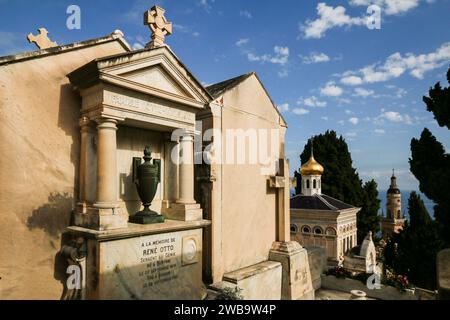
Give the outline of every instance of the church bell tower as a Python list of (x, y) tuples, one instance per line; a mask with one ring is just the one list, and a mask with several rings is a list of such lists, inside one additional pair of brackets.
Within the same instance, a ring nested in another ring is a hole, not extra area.
[(404, 221), (401, 209), (401, 194), (400, 190), (397, 185), (397, 179), (395, 175), (394, 168), (393, 170), (390, 186), (387, 192), (386, 212), (386, 216), (382, 220), (382, 230), (384, 238), (390, 237), (394, 233), (398, 233), (403, 227)]

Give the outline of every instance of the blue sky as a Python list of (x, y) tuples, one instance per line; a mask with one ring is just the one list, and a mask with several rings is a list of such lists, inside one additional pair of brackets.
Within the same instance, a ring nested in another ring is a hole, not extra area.
[[(409, 172), (410, 139), (419, 136), (424, 127), (428, 127), (450, 152), (450, 131), (438, 126), (422, 102), (422, 97), (437, 80), (446, 86), (445, 73), (450, 64), (450, 0), (381, 0), (313, 1), (281, 0), (276, 2), (249, 0), (224, 0), (106, 1), (48, 1), (0, 0), (0, 56), (35, 49), (25, 40), (26, 35), (43, 26), (48, 29), (50, 38), (60, 45), (107, 35), (117, 28), (123, 31), (129, 43), (137, 48), (147, 43), (151, 32), (143, 24), (143, 12), (156, 3), (164, 6), (168, 20), (174, 23), (174, 33), (166, 41), (201, 82), (209, 84), (251, 71), (256, 71), (289, 124), (286, 147), (292, 171), (299, 167), (299, 155), (308, 137), (332, 129), (343, 135), (348, 142), (355, 166), (363, 180), (375, 177), (381, 190), (387, 188), (392, 168), (396, 168), (400, 187), (404, 189), (417, 189), (417, 182)], [(366, 26), (367, 6), (374, 3), (381, 8), (381, 30), (369, 30)], [(81, 8), (81, 30), (66, 29), (66, 9), (72, 3)]]

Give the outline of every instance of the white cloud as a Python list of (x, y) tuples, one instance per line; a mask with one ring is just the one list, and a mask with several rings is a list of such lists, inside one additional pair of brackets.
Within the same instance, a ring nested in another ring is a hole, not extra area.
[(398, 112), (392, 111), (386, 111), (388, 112), (384, 112), (382, 116), (389, 121), (394, 122), (403, 122), (410, 123), (410, 117), (407, 115), (403, 115)]
[(214, 1), (216, 0), (200, 0), (198, 4), (202, 7), (209, 13), (209, 11), (210, 11), (212, 7), (212, 3), (216, 2)]
[(351, 124), (356, 125), (359, 123), (359, 119), (356, 117), (352, 117), (348, 119), (348, 120)]
[(289, 74), (287, 69), (285, 68), (281, 69), (283, 70), (278, 71), (278, 73), (277, 73), (280, 78), (284, 78), (288, 76), (288, 74)]
[(190, 34), (192, 36), (196, 37), (200, 36), (200, 33), (196, 31), (194, 31), (189, 27), (182, 25), (177, 24), (173, 24), (173, 29), (178, 32), (186, 34)]
[(311, 52), (309, 56), (300, 56), (301, 59), (302, 57), (302, 62), (305, 64), (310, 64), (321, 63), (330, 61), (330, 57), (324, 53), (321, 53)]
[(248, 38), (241, 38), (243, 39), (238, 39), (240, 40), (236, 41), (235, 45), (238, 47), (240, 47), (248, 43), (249, 43), (250, 39)]
[(132, 45), (132, 49), (135, 50), (143, 49), (145, 47), (140, 43), (135, 43)]
[(399, 98), (399, 99), (404, 97), (407, 93), (407, 91), (406, 90), (402, 88), (398, 88), (395, 94), (396, 97)]
[(302, 108), (295, 108), (294, 110), (293, 108), (293, 113), (300, 116), (308, 114), (310, 111), (306, 109)]
[(337, 101), (341, 104), (350, 104), (351, 102), (351, 100), (347, 98), (338, 98)]
[(256, 62), (277, 64), (283, 67), (279, 72), (278, 70), (278, 75), (281, 79), (288, 76), (288, 70), (286, 66), (289, 60), (289, 47), (275, 46), (273, 55), (269, 54), (257, 55), (253, 53), (247, 53), (247, 59), (251, 62)]
[[(376, 4), (382, 8), (382, 12), (387, 15), (396, 15), (400, 14), (405, 13), (417, 7), (420, 1), (421, 0), (349, 0), (351, 5), (362, 6), (368, 6), (372, 4)], [(424, 0), (428, 3), (432, 3), (432, 0)]]
[(289, 55), (289, 47), (275, 46), (274, 49), (274, 55), (267, 54), (261, 55), (256, 55), (252, 53), (247, 53), (247, 57), (250, 62), (260, 62), (264, 63), (267, 62), (275, 64), (285, 65), (288, 61)]
[(366, 19), (362, 17), (351, 17), (346, 14), (346, 9), (341, 6), (334, 7), (326, 5), (327, 4), (322, 2), (318, 4), (316, 9), (319, 17), (314, 20), (307, 20), (305, 24), (300, 26), (300, 29), (303, 34), (305, 38), (321, 38), (326, 32), (328, 30), (335, 27), (342, 27), (346, 26), (349, 27), (355, 25), (366, 25)]
[(300, 99), (298, 102), (300, 104), (304, 104), (305, 106), (314, 107), (324, 107), (328, 104), (327, 103), (326, 101), (321, 101), (317, 98), (314, 96), (309, 97), (304, 99)]
[(328, 82), (325, 87), (321, 88), (320, 91), (322, 95), (329, 96), (337, 97), (341, 95), (342, 95), (343, 91), (342, 88), (339, 87), (334, 84), (334, 82)]
[(361, 78), (356, 76), (344, 76), (344, 77), (340, 79), (341, 83), (348, 85), (359, 85), (363, 82)]
[(374, 133), (380, 135), (385, 134), (385, 130), (383, 129), (377, 128), (379, 129), (374, 129)]
[(352, 114), (353, 112), (351, 110), (347, 109), (345, 111), (346, 114)]
[(253, 17), (251, 13), (249, 11), (245, 10), (241, 10), (239, 14), (242, 18), (243, 17), (250, 19)]
[(277, 106), (279, 111), (281, 112), (285, 112), (289, 111), (289, 105), (288, 103), (284, 103), (282, 104), (281, 104)]
[(384, 111), (382, 108), (382, 113), (376, 118), (374, 122), (377, 124), (382, 124), (384, 119), (390, 122), (399, 123), (412, 124), (413, 122), (410, 116), (406, 114), (402, 114), (396, 111)]
[(404, 55), (398, 52), (391, 55), (382, 63), (377, 63), (363, 67), (357, 71), (348, 71), (341, 75), (341, 82), (350, 85), (369, 83), (383, 82), (395, 78), (399, 77), (407, 71), (410, 75), (418, 79), (422, 79), (425, 73), (443, 66), (447, 64), (450, 60), (450, 42), (448, 42), (443, 44), (433, 52), (426, 54), (420, 54), (416, 55), (412, 53), (407, 53)]
[(328, 121), (330, 119), (326, 116), (322, 116), (321, 119), (325, 121)]
[(343, 126), (345, 124), (344, 120), (339, 120), (337, 123)]
[[(353, 26), (365, 26), (367, 21), (367, 16), (365, 16), (365, 9), (361, 17), (353, 17), (347, 14), (345, 7), (341, 6), (332, 7), (323, 2), (319, 2), (316, 8), (318, 17), (314, 20), (307, 20), (304, 24), (300, 25), (300, 30), (305, 38), (322, 38), (328, 30), (337, 27), (345, 27), (349, 28)], [(369, 5), (374, 4), (380, 6), (382, 10), (382, 14), (391, 15), (396, 15), (405, 13), (417, 7), (420, 2), (423, 1), (430, 3), (435, 2), (432, 0), (349, 0), (351, 5), (368, 7)]]
[(359, 88), (359, 87), (354, 89), (354, 96), (362, 97), (365, 98), (374, 94), (374, 91), (369, 89)]

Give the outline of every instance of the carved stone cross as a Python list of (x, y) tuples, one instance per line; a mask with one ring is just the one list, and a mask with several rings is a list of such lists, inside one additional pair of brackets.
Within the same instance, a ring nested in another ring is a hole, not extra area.
[(32, 33), (28, 34), (27, 39), (30, 43), (34, 42), (36, 46), (40, 49), (46, 49), (48, 48), (57, 46), (57, 43), (52, 41), (48, 38), (48, 31), (44, 28), (38, 28), (39, 34), (35, 36)]
[(158, 6), (153, 6), (151, 9), (144, 13), (144, 24), (149, 26), (152, 32), (152, 36), (151, 37), (152, 41), (146, 47), (156, 47), (164, 45), (165, 36), (172, 34), (172, 23), (167, 21), (164, 15), (165, 10)]
[(277, 189), (278, 215), (278, 220), (277, 241), (286, 242), (290, 241), (290, 188), (293, 184), (293, 180), (289, 176), (289, 163), (287, 159), (279, 159), (279, 166), (278, 175), (269, 177), (269, 187)]

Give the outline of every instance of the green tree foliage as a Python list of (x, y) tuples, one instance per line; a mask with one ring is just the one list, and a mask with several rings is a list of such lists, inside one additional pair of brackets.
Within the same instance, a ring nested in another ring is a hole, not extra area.
[(434, 290), (436, 287), (436, 254), (442, 247), (442, 243), (439, 237), (437, 223), (431, 219), (429, 214), (424, 205), (423, 201), (417, 193), (411, 192), (408, 202), (409, 222), (406, 223), (402, 231), (391, 238), (384, 251), (385, 264), (394, 270), (396, 274), (406, 275), (411, 283), (417, 286)]
[[(327, 131), (323, 134), (317, 135), (313, 137), (314, 145), (314, 157), (325, 169), (322, 178), (322, 193), (326, 194), (330, 196), (345, 202), (363, 208), (358, 215), (358, 242), (361, 242), (370, 230), (375, 234), (379, 229), (379, 218), (378, 213), (380, 201), (378, 199), (378, 195), (376, 182), (372, 180), (363, 185), (355, 168), (352, 167), (352, 159), (347, 144), (342, 136), (338, 137), (335, 131)], [(300, 158), (302, 164), (306, 163), (309, 159), (311, 152), (311, 144), (309, 141), (305, 146)], [(297, 180), (296, 194), (301, 193), (301, 175), (297, 170), (294, 174)]]
[(380, 229), (380, 217), (378, 213), (380, 206), (380, 201), (378, 197), (377, 183), (373, 180), (369, 180), (363, 185), (363, 189), (362, 208), (358, 215), (357, 225), (358, 241), (361, 242), (368, 233), (371, 230), (375, 235)]
[[(434, 216), (439, 225), (441, 235), (447, 246), (450, 246), (450, 155), (446, 153), (443, 146), (432, 134), (426, 127), (422, 132), (420, 139), (413, 138), (411, 141), (411, 148), (410, 169), (414, 176), (418, 179), (420, 189), (427, 197), (435, 202), (434, 212)], [(429, 92), (430, 97), (424, 97), (424, 101), (427, 106), (427, 110), (433, 113), (440, 126), (447, 126), (450, 130), (450, 87), (442, 89), (438, 82)], [(447, 75), (450, 83), (450, 68)]]
[[(442, 88), (439, 82), (435, 84), (434, 88), (430, 88), (429, 93), (429, 97), (424, 96), (423, 99), (427, 107), (427, 110), (433, 113), (435, 118), (440, 126), (442, 127), (446, 126), (450, 130), (450, 86), (446, 88)], [(450, 85), (450, 68), (447, 73), (447, 80)]]

